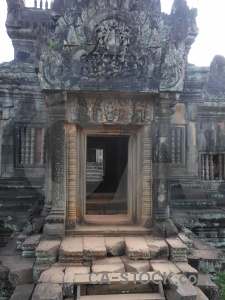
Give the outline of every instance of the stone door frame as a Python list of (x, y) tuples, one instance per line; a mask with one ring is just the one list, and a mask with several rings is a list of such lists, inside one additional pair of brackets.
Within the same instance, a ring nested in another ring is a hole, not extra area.
[(111, 223), (115, 223), (115, 216), (104, 216), (99, 215), (90, 217), (85, 214), (86, 206), (86, 166), (87, 136), (100, 136), (104, 137), (117, 136), (125, 136), (129, 138), (128, 145), (128, 163), (127, 202), (128, 206), (127, 211), (127, 217), (122, 218), (118, 219), (123, 223), (136, 223), (137, 215), (137, 203), (140, 201), (137, 201), (138, 194), (137, 193), (138, 189), (137, 178), (137, 171), (139, 164), (139, 159), (140, 153), (138, 153), (138, 146), (139, 132), (138, 128), (133, 128), (122, 126), (111, 125), (105, 126), (101, 126), (96, 125), (89, 127), (83, 127), (77, 126), (77, 147), (78, 157), (79, 157), (77, 161), (78, 165), (78, 172), (77, 177), (79, 178), (77, 182), (77, 208), (79, 213), (78, 218), (78, 222), (87, 223), (87, 222), (94, 223), (101, 221), (104, 222), (107, 218), (107, 222)]

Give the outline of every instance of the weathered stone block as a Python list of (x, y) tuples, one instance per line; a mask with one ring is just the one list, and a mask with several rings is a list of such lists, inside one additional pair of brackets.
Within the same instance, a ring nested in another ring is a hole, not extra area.
[(125, 271), (128, 272), (148, 272), (150, 271), (150, 267), (149, 260), (140, 260), (136, 261), (132, 260), (125, 256), (122, 256), (121, 258), (123, 262), (125, 267)]
[(107, 251), (108, 254), (114, 256), (120, 256), (125, 254), (125, 245), (124, 238), (122, 237), (105, 237), (105, 243)]
[(148, 245), (150, 252), (150, 254), (151, 260), (156, 259), (168, 259), (169, 255), (169, 249), (168, 245), (165, 241), (165, 240), (154, 239), (153, 237), (145, 237), (146, 242)]
[(191, 283), (195, 285), (197, 284), (198, 276), (198, 271), (192, 267), (187, 263), (183, 262), (174, 262), (174, 263), (176, 266), (181, 272), (183, 274), (188, 278)]
[(88, 267), (68, 267), (65, 269), (65, 273), (63, 285), (63, 295), (69, 297), (74, 295), (74, 276), (78, 274), (89, 274), (90, 272), (90, 268)]
[(25, 257), (34, 257), (35, 255), (35, 250), (37, 247), (40, 241), (41, 237), (41, 235), (39, 235), (35, 234), (37, 235), (32, 235), (27, 237), (25, 241), (23, 242), (22, 247), (23, 253), (21, 254)]
[(51, 265), (50, 263), (48, 264), (38, 264), (36, 263), (33, 268), (33, 283), (36, 284), (37, 284), (40, 277), (41, 273), (49, 269), (50, 269)]
[(181, 300), (195, 300), (197, 296), (197, 292), (195, 288), (188, 280), (185, 276), (185, 275), (174, 274), (169, 277), (169, 284), (171, 288), (173, 295), (174, 298), (172, 299)]
[(175, 261), (179, 261), (186, 262), (187, 260), (187, 255), (188, 247), (178, 238), (169, 238), (171, 239), (166, 239), (166, 243), (167, 242), (169, 246), (170, 256), (170, 260)]
[(63, 300), (62, 288), (61, 287), (59, 284), (54, 284), (45, 283), (41, 284), (38, 284), (35, 289), (32, 297), (31, 300)]
[(20, 257), (17, 255), (13, 255), (15, 256), (2, 256), (1, 259), (3, 264), (10, 269), (9, 275), (9, 279), (10, 281), (14, 286), (28, 284), (33, 282), (33, 278), (32, 271), (34, 263), (34, 258), (26, 258)]
[(134, 260), (141, 259), (150, 259), (150, 251), (148, 246), (144, 238), (142, 237), (126, 237), (125, 240), (125, 247), (126, 245), (125, 252), (127, 257)]
[(223, 265), (223, 262), (219, 252), (214, 248), (210, 250), (199, 250), (193, 249), (191, 254), (188, 255), (188, 260), (190, 265), (191, 265), (195, 268), (204, 273), (210, 273), (220, 271)]
[(85, 237), (83, 238), (84, 248), (84, 260), (89, 260), (102, 258), (106, 257), (107, 254), (104, 239), (103, 237)]
[(211, 300), (219, 300), (219, 290), (216, 284), (213, 283), (211, 279), (209, 274), (207, 275), (199, 274), (198, 278), (197, 287), (199, 287), (202, 292)]
[(35, 255), (37, 258), (36, 262), (39, 263), (43, 264), (44, 263), (55, 262), (57, 258), (58, 254), (59, 247), (60, 245), (60, 241), (56, 240), (49, 240), (51, 241), (46, 240), (40, 242), (36, 250)]
[(51, 268), (41, 273), (41, 275), (38, 281), (38, 283), (48, 283), (58, 284), (62, 285), (64, 281), (64, 272), (65, 268), (63, 267), (51, 267)]
[(30, 300), (31, 298), (32, 293), (34, 289), (34, 285), (32, 284), (25, 284), (27, 285), (17, 286), (11, 298), (9, 299), (12, 300)]
[(120, 257), (114, 257), (110, 258), (106, 258), (101, 260), (93, 261), (92, 264), (92, 272), (101, 273), (120, 273), (125, 272), (125, 268), (123, 263)]
[(188, 253), (190, 253), (192, 248), (193, 248), (193, 244), (194, 246), (192, 239), (191, 241), (188, 237), (187, 238), (185, 234), (181, 233), (178, 234), (180, 235), (178, 235), (181, 240), (188, 248)]
[(178, 233), (178, 231), (176, 227), (171, 220), (167, 220), (165, 223), (165, 232), (166, 238), (177, 237)]
[(150, 269), (151, 271), (160, 272), (162, 276), (166, 276), (170, 274), (181, 274), (181, 272), (171, 261), (161, 260), (152, 260), (154, 261), (150, 261)]

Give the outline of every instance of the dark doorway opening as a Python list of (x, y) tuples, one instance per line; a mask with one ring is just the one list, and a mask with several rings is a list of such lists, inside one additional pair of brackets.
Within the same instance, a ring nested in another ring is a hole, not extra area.
[(129, 138), (126, 136), (87, 136), (86, 172), (86, 215), (108, 215), (127, 214), (127, 181), (128, 173), (127, 169), (128, 163), (128, 144)]

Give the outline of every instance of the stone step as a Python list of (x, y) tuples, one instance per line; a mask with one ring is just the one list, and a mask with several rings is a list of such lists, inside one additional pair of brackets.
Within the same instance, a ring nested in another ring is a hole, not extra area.
[(150, 265), (149, 260), (134, 260), (130, 259), (126, 256), (122, 256), (121, 258), (125, 267), (125, 271), (128, 272), (137, 272), (141, 273), (146, 272), (150, 272)]
[(185, 262), (187, 261), (187, 257), (188, 247), (178, 238), (169, 238), (165, 240), (167, 242), (169, 246), (170, 258), (171, 261), (181, 261)]
[(175, 266), (181, 271), (181, 273), (185, 275), (192, 284), (195, 285), (197, 284), (198, 276), (198, 271), (192, 267), (187, 263), (185, 262), (174, 262)]
[(36, 249), (35, 253), (36, 259), (36, 263), (42, 264), (46, 264), (55, 262), (57, 259), (59, 247), (61, 242), (57, 240), (43, 240), (45, 241), (41, 241)]
[(41, 275), (38, 281), (39, 284), (45, 283), (58, 284), (62, 285), (64, 281), (64, 275), (65, 267), (51, 267), (51, 268), (41, 273)]
[(125, 254), (126, 254), (128, 258), (135, 260), (142, 259), (150, 259), (150, 251), (147, 243), (144, 237), (125, 237)]
[(65, 238), (64, 238), (60, 246), (59, 251), (59, 261), (62, 262), (76, 262), (81, 261), (83, 260), (84, 252), (84, 245), (83, 238), (81, 237), (67, 237)]
[(104, 238), (107, 252), (108, 255), (113, 256), (121, 256), (125, 254), (125, 242), (123, 237), (106, 237)]
[(187, 250), (188, 253), (191, 252), (191, 248), (192, 249), (194, 245), (192, 240), (187, 237), (184, 233), (179, 233), (178, 236), (182, 242), (186, 245), (188, 249)]
[(193, 248), (192, 253), (188, 254), (188, 261), (191, 266), (200, 271), (204, 273), (214, 273), (220, 270), (224, 267), (224, 253), (222, 253), (214, 248), (214, 250), (200, 250), (194, 249)]
[(25, 257), (35, 257), (35, 251), (40, 242), (41, 236), (40, 234), (33, 234), (35, 235), (28, 236), (22, 244), (22, 249), (23, 251), (22, 256)]
[(125, 269), (124, 264), (120, 257), (114, 257), (110, 258), (106, 258), (101, 260), (97, 260), (92, 262), (92, 272), (99, 273), (121, 273), (125, 272)]
[(63, 297), (62, 288), (59, 284), (41, 283), (43, 284), (39, 284), (36, 286), (33, 294), (31, 300), (44, 300), (44, 299), (48, 300), (52, 299), (57, 300), (63, 300)]
[(79, 225), (73, 230), (67, 230), (66, 233), (67, 236), (75, 236), (73, 235), (80, 236), (97, 236), (112, 237), (135, 236), (147, 236), (151, 234), (152, 233), (152, 229), (148, 229), (143, 227), (144, 226), (138, 226), (134, 225), (128, 226), (123, 225), (119, 226), (101, 225), (93, 225), (91, 226)]
[(106, 257), (107, 255), (106, 247), (105, 242), (103, 237), (85, 237), (87, 236), (83, 237), (83, 250), (84, 260), (89, 261)]
[(154, 261), (150, 261), (150, 270), (155, 272), (159, 272), (163, 277), (168, 275), (172, 273), (175, 274), (181, 274), (180, 268), (179, 270), (174, 263), (170, 261), (164, 260), (152, 260)]
[(9, 276), (9, 281), (15, 286), (20, 285), (29, 284), (33, 282), (33, 268), (35, 260), (34, 258), (25, 258), (18, 255), (14, 255), (10, 256), (0, 256), (0, 260), (4, 266), (10, 269)]
[(211, 300), (218, 300), (219, 298), (219, 290), (216, 284), (212, 282), (212, 281), (209, 274), (208, 275), (200, 274), (199, 274), (198, 278), (197, 287)]
[(182, 300), (190, 299), (195, 300), (197, 297), (197, 292), (195, 288), (183, 274), (173, 274), (168, 278), (169, 284), (171, 290), (173, 295), (173, 299)]
[(65, 273), (63, 283), (63, 295), (67, 297), (73, 297), (74, 295), (74, 279), (75, 275), (79, 275), (88, 274), (90, 273), (90, 267), (78, 266), (71, 267), (73, 266), (69, 267), (68, 266), (65, 270)]
[(162, 259), (162, 260), (170, 258), (169, 257), (169, 249), (168, 245), (165, 240), (160, 240), (156, 239), (155, 240), (153, 236), (148, 236), (144, 238), (148, 246), (149, 247), (151, 260), (156, 259)]
[(80, 299), (83, 300), (115, 300), (115, 297), (118, 297), (118, 299), (125, 300), (162, 300), (166, 299), (159, 294), (159, 293), (156, 293), (152, 294), (125, 294), (103, 295), (99, 295), (81, 296)]

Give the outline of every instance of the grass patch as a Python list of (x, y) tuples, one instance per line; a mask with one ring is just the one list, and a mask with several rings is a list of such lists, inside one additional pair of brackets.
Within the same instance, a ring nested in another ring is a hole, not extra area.
[(213, 280), (218, 286), (219, 290), (219, 294), (221, 298), (221, 300), (225, 300), (225, 272), (217, 272)]

